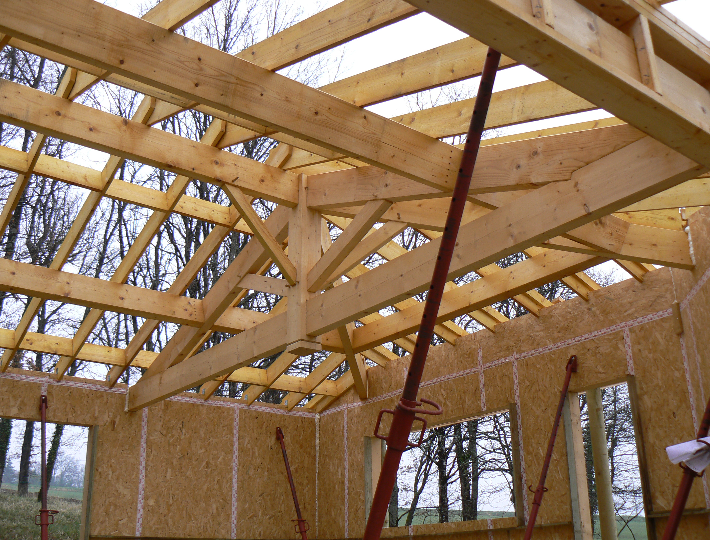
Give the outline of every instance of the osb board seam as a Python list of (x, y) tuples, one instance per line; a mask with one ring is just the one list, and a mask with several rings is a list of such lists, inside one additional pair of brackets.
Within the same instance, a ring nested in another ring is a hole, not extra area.
[(238, 489), (237, 480), (238, 464), (239, 420), (239, 408), (234, 408), (234, 425), (233, 448), (232, 465), (233, 469), (232, 474), (232, 501), (231, 524), (231, 536), (233, 539), (237, 539), (237, 505)]
[[(501, 365), (541, 355), (621, 331), (664, 318), (672, 316), (672, 309), (668, 308), (648, 315), (620, 323), (582, 335), (571, 338), (543, 347), (522, 353), (516, 353), (482, 365), (484, 371)], [(320, 413), (322, 415), (327, 415), (342, 411), (347, 408), (359, 407), (392, 398), (402, 393), (402, 388), (362, 401), (351, 403), (347, 403)], [(480, 367), (478, 366), (425, 381), (420, 384), (422, 388), (472, 375), (480, 372)]]
[(343, 434), (344, 440), (344, 503), (344, 524), (345, 538), (349, 538), (349, 466), (348, 443), (348, 412), (346, 407), (344, 410)]

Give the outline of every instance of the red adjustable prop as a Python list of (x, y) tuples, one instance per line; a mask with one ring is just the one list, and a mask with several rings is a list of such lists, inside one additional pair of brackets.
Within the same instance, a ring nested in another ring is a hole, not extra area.
[[(441, 415), (441, 407), (429, 400), (416, 400), (443, 293), (474, 169), (491, 97), (494, 82), (501, 56), (499, 52), (489, 48), (487, 55), (462, 160), (452, 198), (431, 282), (424, 308), (423, 315), (402, 396), (395, 410), (382, 411), (377, 421), (376, 436), (387, 441), (387, 449), (364, 535), (364, 540), (378, 540), (383, 526), (402, 454), (408, 446), (413, 446), (408, 439), (414, 420), (422, 422), (423, 427), (420, 442), (427, 422), (416, 414)], [(385, 437), (378, 433), (380, 421), (384, 412), (392, 414), (393, 418), (389, 434)], [(431, 405), (435, 409), (421, 409), (423, 402)]]

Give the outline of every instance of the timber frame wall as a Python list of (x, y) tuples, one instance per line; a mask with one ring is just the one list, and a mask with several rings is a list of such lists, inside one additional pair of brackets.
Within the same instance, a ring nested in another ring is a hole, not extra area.
[[(495, 128), (604, 108), (614, 118), (487, 140), (481, 150), (435, 332), (448, 344), (433, 351), (424, 390), (446, 405), (446, 421), (513, 406), (519, 429), (521, 487), (535, 473), (549, 421), (543, 408), (525, 405), (557, 384), (563, 358), (576, 351), (582, 363), (573, 391), (630, 378), (643, 433), (647, 506), (659, 528), (671, 500), (677, 473), (663, 458), (664, 445), (688, 439), (710, 389), (700, 374), (708, 372), (707, 211), (710, 199), (710, 44), (665, 11), (658, 0), (346, 0), (232, 56), (174, 32), (217, 0), (164, 0), (139, 19), (90, 0), (1, 0), (0, 47), (13, 46), (67, 66), (54, 95), (0, 80), (0, 121), (38, 132), (28, 153), (0, 146), (0, 167), (17, 174), (0, 216), (0, 235), (5, 233), (32, 174), (54, 179), (91, 191), (49, 268), (0, 258), (0, 290), (31, 297), (16, 328), (0, 329), (0, 416), (32, 418), (43, 386), (50, 394), (50, 420), (93, 426), (87, 522), (93, 535), (287, 538), (292, 530), (282, 517), (291, 513), (286, 490), (274, 491), (273, 427), (281, 423), (294, 453), (294, 472), (320, 538), (356, 536), (363, 530), (364, 504), (361, 453), (376, 411), (394, 400), (405, 364), (387, 346), (392, 342), (411, 353), (423, 306), (415, 296), (427, 289), (462, 149), (443, 140), (466, 132), (474, 101), (468, 99), (387, 120), (363, 107), (480, 75), (488, 45), (503, 52), (502, 69), (524, 64), (549, 80), (494, 94), (486, 127)], [(470, 37), (315, 89), (277, 74), (278, 70), (420, 12), (427, 11)], [(152, 214), (109, 280), (78, 275), (63, 269), (104, 197), (146, 207)], [(172, 212), (207, 222), (215, 227), (165, 292), (127, 285), (135, 266)], [(188, 285), (233, 230), (253, 236), (202, 300), (185, 296)], [(130, 120), (76, 103), (75, 99), (103, 80), (142, 94), (142, 102)], [(31, 333), (32, 323), (46, 299), (92, 308), (72, 337)], [(126, 313), (146, 319), (124, 348), (102, 347), (93, 341), (93, 330), (106, 312)], [(553, 486), (540, 517), (553, 537), (570, 537), (564, 471), (556, 459)], [(101, 171), (42, 154), (48, 136), (111, 154)], [(114, 178), (125, 159), (177, 174), (165, 193)], [(200, 142), (159, 130), (159, 122), (190, 108), (213, 117)], [(13, 369), (12, 361), (22, 349), (54, 355), (59, 359), (51, 376)], [(583, 272), (604, 261), (616, 262), (636, 279), (604, 290)], [(263, 135), (279, 142), (263, 164), (229, 152), (229, 148)], [(64, 379), (76, 359), (108, 366), (107, 382)], [(220, 187), (232, 204), (218, 205), (184, 194), (193, 178)], [(236, 307), (250, 290), (281, 297), (269, 314)], [(553, 306), (535, 288), (560, 279), (578, 298)], [(331, 354), (306, 378), (288, 372), (295, 360), (320, 349)], [(168, 322), (181, 326), (160, 352), (142, 350), (155, 330)], [(512, 298), (532, 315), (509, 321), (491, 305)], [(249, 385), (238, 402), (212, 397), (226, 380)], [(395, 240), (408, 227), (422, 233), (429, 241), (409, 252)], [(516, 537), (517, 524), (495, 523), (478, 537)], [(707, 516), (685, 517), (685, 537), (707, 533)], [(261, 406), (257, 400), (269, 388), (286, 392), (279, 407)], [(129, 390), (117, 383), (130, 367), (147, 370)], [(466, 314), (486, 329), (471, 335), (454, 321)], [(251, 207), (256, 197), (276, 206), (266, 221)], [(694, 491), (691, 507), (706, 511), (708, 486)], [(234, 336), (207, 350), (200, 349), (215, 330)], [(496, 263), (515, 252), (528, 258), (505, 269)], [(373, 269), (361, 263), (376, 252), (385, 262)], [(681, 308), (683, 334), (671, 313), (675, 299)], [(526, 372), (544, 365), (546, 376), (531, 381)], [(349, 370), (335, 381), (328, 377), (346, 361)], [(266, 370), (253, 364), (273, 355), (279, 356)], [(457, 286), (452, 280), (473, 273), (479, 278)], [(328, 223), (343, 231), (334, 242), (328, 233)]]
[[(284, 428), (301, 506), (314, 538), (357, 538), (365, 525), (365, 441), (371, 434), (379, 409), (394, 406), (401, 390), (408, 359), (404, 358), (370, 371), (371, 398), (362, 403), (353, 389), (325, 412), (288, 411), (278, 406), (246, 406), (242, 400), (216, 398), (207, 402), (185, 393), (136, 412), (125, 412), (126, 387), (106, 388), (105, 383), (69, 378), (60, 381), (14, 369), (0, 376), (0, 416), (37, 420), (39, 396), (45, 390), (49, 398), (48, 421), (91, 425), (86, 494), (91, 538), (248, 538), (279, 539), (292, 537), (292, 504), (274, 428)], [(629, 385), (634, 409), (646, 509), (652, 534), (661, 535), (682, 471), (667, 460), (665, 446), (692, 438), (710, 390), (710, 335), (706, 332), (710, 311), (710, 210), (703, 210), (689, 219), (697, 263), (694, 271), (662, 269), (649, 274), (642, 284), (631, 279), (593, 292), (588, 302), (578, 299), (556, 304), (537, 318), (528, 315), (508, 322), (496, 334), (482, 332), (433, 348), (424, 378), (422, 395), (438, 399), (445, 409), (440, 424), (508, 409), (519, 448), (517, 476), (519, 487), (533, 482), (541, 467), (565, 365), (570, 354), (578, 354), (580, 369), (572, 378), (571, 393), (626, 381)], [(575, 538), (564, 427), (555, 450), (539, 521), (541, 538)], [(523, 538), (521, 517), (386, 529), (382, 537), (423, 537), (454, 533), (460, 538), (483, 539)], [(706, 477), (693, 488), (678, 539), (706, 538), (710, 531), (710, 502)], [(525, 490), (520, 490), (523, 511), (531, 501)], [(679, 301), (682, 321), (677, 318), (672, 304)]]

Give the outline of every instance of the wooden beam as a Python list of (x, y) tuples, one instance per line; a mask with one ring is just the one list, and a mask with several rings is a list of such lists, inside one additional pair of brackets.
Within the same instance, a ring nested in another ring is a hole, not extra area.
[(658, 65), (648, 20), (645, 16), (639, 15), (631, 24), (629, 33), (634, 41), (636, 49), (642, 81), (645, 85), (659, 94), (663, 93), (660, 79), (658, 71)]
[(710, 205), (710, 179), (706, 178), (697, 178), (686, 182), (660, 193), (638, 202), (624, 209), (624, 211), (631, 212), (665, 209), (676, 209), (681, 207), (702, 206)]
[[(358, 106), (363, 107), (439, 86), (475, 77), (481, 74), (488, 47), (472, 38), (465, 38), (460, 40), (411, 56), (323, 86), (321, 90)], [(501, 60), (500, 69), (517, 64), (504, 56)]]
[[(444, 321), (483, 307), (572, 273), (594, 266), (604, 260), (594, 256), (548, 250), (541, 254), (444, 293), (437, 321)], [(418, 303), (401, 311), (355, 329), (353, 333), (353, 349), (357, 351), (387, 342), (410, 333), (418, 327), (423, 309), (423, 303)]]
[[(640, 262), (652, 263), (692, 270), (694, 266), (690, 256), (690, 248), (687, 235), (684, 231), (639, 225), (611, 216), (606, 216), (591, 223), (568, 232), (564, 236), (589, 248), (598, 254)], [(578, 249), (573, 245), (566, 245), (554, 238), (545, 243), (546, 246), (591, 253), (588, 249)]]
[(307, 207), (308, 177), (303, 174), (299, 176), (299, 203), (291, 212), (289, 227), (289, 253), (297, 268), (301, 280), (291, 288), (286, 309), (288, 316), (288, 351), (302, 355), (309, 354), (321, 348), (321, 339), (317, 336), (310, 336), (307, 331), (306, 312), (306, 302), (315, 295), (308, 290), (308, 275), (321, 256), (323, 245), (323, 221), (321, 215)]
[[(203, 336), (212, 330), (212, 326), (230, 306), (234, 298), (243, 288), (240, 284), (242, 278), (249, 273), (253, 273), (265, 263), (269, 256), (260, 243), (252, 240), (247, 245), (225, 271), (220, 278), (212, 287), (203, 300), (203, 320), (200, 325), (195, 327), (183, 326), (173, 335), (149, 370), (145, 373), (143, 377), (151, 377), (165, 371), (171, 366), (183, 361), (193, 350)], [(285, 238), (288, 222), (288, 209), (279, 206), (271, 215), (265, 224), (271, 234), (280, 239)]]
[(643, 84), (635, 45), (632, 39), (573, 0), (553, 0), (555, 28), (539, 24), (529, 7), (502, 0), (409, 0), (411, 4), (419, 7), (473, 37), (494, 46), (504, 54), (524, 64), (583, 98), (601, 107), (693, 160), (710, 168), (710, 92), (666, 60), (658, 59), (658, 73), (663, 89), (663, 96)]
[(201, 384), (241, 367), (247, 366), (254, 361), (283, 351), (287, 345), (287, 313), (282, 313), (223, 342), (208, 349), (200, 354), (190, 357), (153, 377), (143, 377), (129, 389), (128, 402), (128, 410), (137, 410), (187, 389)]
[(416, 14), (417, 10), (405, 2), (398, 0), (346, 0), (282, 31), (274, 36), (239, 53), (239, 57), (274, 71), (284, 68), (306, 57), (312, 56), (385, 26)]
[[(592, 129), (535, 139), (531, 139), (484, 147), (480, 150), (469, 193), (476, 194), (514, 190), (535, 189), (552, 182), (566, 181), (575, 170), (639, 140), (644, 134), (626, 124), (597, 129)], [(362, 167), (312, 176), (308, 198), (309, 206), (324, 211), (339, 207), (360, 205), (374, 199), (386, 199), (394, 202), (445, 196), (451, 192), (417, 184), (406, 178), (372, 167)], [(442, 226), (445, 219), (445, 212), (441, 219)]]
[(251, 201), (238, 187), (228, 184), (224, 184), (223, 188), (234, 206), (238, 209), (240, 213), (273, 261), (278, 266), (289, 285), (295, 285), (298, 279), (296, 269), (284, 252), (280, 242), (277, 241), (267, 228), (252, 206)]
[(59, 98), (31, 88), (7, 81), (0, 81), (0, 119), (4, 121), (128, 159), (134, 160), (191, 178), (195, 178), (218, 185), (231, 184), (254, 196), (261, 196), (282, 204), (295, 205), (296, 185), (296, 175), (234, 154), (107, 113)]
[(0, 31), (77, 58), (208, 106), (220, 111), (302, 139), (312, 140), (323, 146), (428, 184), (450, 189), (457, 174), (461, 151), (386, 119), (245, 61), (158, 28), (150, 24), (89, 0), (64, 0), (59, 3), (39, 0), (28, 3), (17, 0), (9, 0), (0, 6)]
[(333, 283), (342, 276), (347, 274), (371, 254), (377, 251), (386, 244), (393, 238), (405, 230), (407, 226), (407, 223), (388, 222), (378, 229), (372, 230), (370, 234), (366, 235), (364, 239), (354, 247), (335, 270), (326, 278), (325, 283)]
[(143, 19), (168, 30), (173, 31), (180, 27), (217, 3), (219, 0), (162, 0), (144, 15)]
[(345, 356), (353, 376), (354, 385), (357, 393), (361, 400), (368, 399), (368, 384), (366, 367), (361, 355), (354, 353), (352, 343), (352, 333), (354, 329), (354, 325), (350, 324), (337, 329), (345, 350)]
[(308, 273), (307, 282), (309, 291), (316, 292), (326, 285), (330, 276), (347, 258), (389, 207), (391, 203), (385, 200), (376, 200), (367, 203), (340, 235), (333, 245), (328, 249)]
[[(486, 120), (486, 129), (497, 128), (596, 109), (597, 106), (581, 98), (551, 81), (545, 81), (493, 93)], [(436, 138), (441, 138), (464, 134), (468, 131), (475, 102), (475, 97), (406, 114), (392, 119), (411, 128)]]
[[(203, 324), (204, 301), (129, 285), (122, 284), (14, 261), (3, 258), (0, 262), (0, 290), (50, 300), (123, 313), (197, 327)], [(233, 334), (268, 318), (267, 314), (237, 308), (233, 308), (216, 323), (221, 327), (229, 328)]]

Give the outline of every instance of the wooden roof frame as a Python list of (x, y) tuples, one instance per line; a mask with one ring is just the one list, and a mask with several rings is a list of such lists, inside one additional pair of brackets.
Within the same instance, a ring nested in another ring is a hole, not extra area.
[[(533, 289), (559, 279), (584, 299), (599, 286), (581, 271), (613, 259), (638, 280), (655, 265), (693, 268), (690, 244), (677, 209), (710, 205), (710, 45), (652, 0), (548, 0), (543, 3), (521, 0), (346, 0), (232, 57), (173, 32), (217, 0), (164, 0), (140, 20), (90, 0), (7, 0), (0, 5), (0, 46), (14, 46), (68, 65), (55, 95), (0, 80), (0, 120), (39, 132), (28, 154), (0, 146), (0, 167), (18, 174), (0, 218), (3, 233), (33, 172), (91, 190), (89, 196), (49, 269), (0, 258), (0, 289), (33, 297), (16, 330), (0, 330), (3, 372), (20, 348), (61, 355), (54, 377), (61, 378), (76, 358), (111, 365), (107, 384), (113, 385), (131, 364), (148, 370), (129, 391), (128, 409), (136, 410), (201, 384), (205, 400), (226, 380), (249, 383), (244, 399), (251, 404), (269, 387), (288, 392), (282, 404), (291, 410), (308, 395), (317, 395), (304, 406), (320, 412), (353, 386), (361, 399), (368, 398), (365, 357), (381, 365), (395, 356), (382, 344), (394, 342), (411, 351), (423, 305), (411, 297), (427, 288), (462, 150), (438, 139), (465, 133), (473, 102), (465, 100), (388, 120), (362, 107), (480, 75), (487, 44), (503, 52), (502, 68), (525, 64), (550, 80), (494, 94), (487, 127), (500, 127), (600, 108), (616, 115), (613, 119), (488, 140), (482, 148), (449, 277), (477, 272), (481, 278), (459, 288), (451, 282), (443, 299), (436, 333), (450, 344), (466, 332), (450, 320), (466, 313), (490, 331), (507, 319), (490, 305), (511, 297), (534, 315), (551, 304)], [(314, 89), (277, 74), (277, 70), (420, 12), (429, 12), (471, 37)], [(150, 208), (154, 213), (109, 281), (61, 271), (103, 196)], [(124, 284), (137, 261), (172, 211), (215, 224), (213, 231), (165, 293)], [(189, 283), (227, 236), (234, 229), (254, 236), (202, 301), (183, 297)], [(92, 308), (73, 339), (28, 332), (41, 303), (47, 298)], [(139, 92), (146, 96), (130, 121), (72, 101), (101, 79)], [(124, 350), (86, 343), (105, 310), (136, 314), (148, 319)], [(47, 135), (111, 153), (101, 172), (40, 154)], [(190, 107), (215, 117), (200, 143), (150, 127)], [(113, 178), (125, 158), (178, 174), (165, 193)], [(280, 142), (264, 164), (236, 155), (223, 148), (264, 135)], [(223, 188), (233, 205), (225, 207), (183, 195), (192, 177)], [(234, 307), (250, 288), (284, 297), (268, 315)], [(285, 374), (298, 356), (323, 349), (332, 353), (308, 378)], [(141, 349), (162, 320), (182, 325), (160, 353), (150, 353)], [(409, 252), (391, 239), (409, 226), (421, 231), (431, 241)], [(250, 205), (259, 196), (280, 206), (263, 222)], [(212, 331), (226, 331), (237, 336), (195, 355)], [(502, 270), (495, 261), (521, 251), (529, 258)], [(387, 262), (369, 271), (361, 262), (375, 251)], [(249, 367), (255, 360), (281, 353), (268, 370)], [(336, 381), (326, 379), (345, 360), (351, 369)], [(331, 246), (326, 220), (344, 230)], [(275, 264), (285, 279), (263, 276)], [(377, 311), (392, 306), (397, 312), (383, 318)]]

